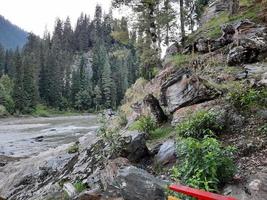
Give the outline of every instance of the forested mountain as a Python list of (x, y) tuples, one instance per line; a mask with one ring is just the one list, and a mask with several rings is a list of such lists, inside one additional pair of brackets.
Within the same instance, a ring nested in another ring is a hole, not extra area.
[(112, 14), (103, 14), (101, 6), (97, 6), (93, 20), (85, 14), (81, 14), (74, 29), (71, 25), (69, 17), (64, 21), (57, 19), (53, 34), (45, 33), (42, 39), (33, 34), (29, 34), (27, 42), (21, 51), (17, 50), (13, 51), (6, 51), (0, 48), (0, 76), (7, 82), (11, 82), (14, 89), (10, 93), (5, 92), (5, 84), (2, 82), (2, 98), (0, 98), (0, 104), (4, 105), (9, 112), (30, 113), (35, 110), (37, 104), (41, 103), (60, 110), (73, 109), (84, 111), (90, 111), (108, 108), (116, 108), (120, 103), (127, 88), (134, 83), (139, 75), (135, 34), (129, 32), (127, 22), (124, 17), (120, 20), (112, 18)]
[(17, 26), (13, 24), (2, 16), (0, 14), (0, 44), (6, 49), (16, 49), (17, 46), (22, 47), (26, 42), (28, 33), (23, 30)]

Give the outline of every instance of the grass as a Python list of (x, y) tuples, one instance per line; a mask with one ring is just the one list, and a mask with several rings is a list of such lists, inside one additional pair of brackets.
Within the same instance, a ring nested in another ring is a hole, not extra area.
[(55, 115), (62, 115), (67, 116), (79, 114), (77, 113), (79, 112), (67, 110), (61, 111), (57, 109), (53, 108), (50, 108), (42, 104), (39, 104), (35, 107), (37, 108), (33, 111), (32, 115), (36, 117), (47, 117)]
[(249, 19), (253, 21), (258, 21), (258, 14), (260, 13), (261, 9), (261, 4), (256, 4), (251, 0), (241, 0), (240, 3), (240, 7), (241, 7), (240, 11), (237, 15), (231, 16), (226, 12), (222, 12), (221, 14), (216, 17), (213, 18), (206, 23), (202, 26), (195, 32), (189, 35), (188, 37), (188, 41), (191, 42), (195, 40), (195, 38), (202, 36), (206, 38), (207, 37), (212, 38), (210, 39), (215, 39), (221, 36), (222, 32), (221, 31), (221, 25), (225, 24), (239, 20), (245, 19)]
[(151, 140), (156, 140), (164, 138), (166, 138), (171, 135), (171, 134), (174, 130), (174, 128), (170, 126), (164, 126), (166, 127), (162, 127), (158, 128), (151, 132), (150, 137)]
[(81, 182), (81, 181), (77, 181), (74, 183), (74, 187), (78, 193), (80, 193), (87, 189), (87, 185)]
[(192, 59), (192, 55), (180, 54), (178, 54), (172, 57), (173, 64), (174, 62), (177, 67), (182, 67), (182, 65), (188, 64)]

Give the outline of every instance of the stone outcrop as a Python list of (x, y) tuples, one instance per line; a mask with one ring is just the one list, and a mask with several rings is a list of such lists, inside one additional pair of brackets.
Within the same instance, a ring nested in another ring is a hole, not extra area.
[(208, 6), (204, 12), (200, 20), (200, 23), (203, 24), (213, 18), (216, 17), (223, 12), (228, 11), (229, 9), (230, 4), (230, 0), (213, 0), (212, 2), (211, 0)]
[(128, 159), (132, 162), (137, 162), (146, 157), (149, 155), (149, 151), (146, 145), (146, 135), (137, 131), (126, 131), (128, 132), (124, 133), (124, 141), (125, 141), (121, 152), (120, 155), (127, 158)]
[(158, 164), (164, 165), (174, 163), (176, 160), (176, 145), (174, 140), (167, 140), (167, 141), (163, 143), (160, 147), (158, 152), (155, 156), (155, 162)]
[(206, 101), (214, 99), (222, 93), (217, 89), (210, 83), (204, 79), (192, 74), (189, 70), (183, 69), (178, 70), (176, 74), (168, 79), (167, 81), (162, 84), (161, 91), (161, 101), (162, 105), (167, 106), (169, 112), (172, 113), (181, 108)]
[(251, 63), (255, 62), (259, 60), (262, 54), (266, 54), (267, 52), (267, 28), (256, 24), (248, 20), (242, 20), (232, 25), (235, 29), (234, 42), (230, 51), (227, 57), (227, 63), (230, 65), (237, 65), (245, 63)]
[(166, 183), (162, 182), (161, 180), (156, 178), (144, 170), (131, 166), (123, 168), (119, 170), (118, 175), (116, 179), (116, 184), (119, 189), (123, 199), (128, 200), (143, 200), (147, 199), (152, 200), (164, 200), (166, 199), (164, 189)]

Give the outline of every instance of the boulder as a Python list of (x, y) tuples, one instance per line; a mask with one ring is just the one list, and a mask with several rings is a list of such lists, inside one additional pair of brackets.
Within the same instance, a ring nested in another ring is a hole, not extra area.
[(158, 100), (151, 94), (149, 94), (144, 98), (143, 102), (144, 100), (145, 105), (149, 107), (151, 112), (155, 119), (156, 119), (157, 123), (161, 123), (160, 124), (165, 122), (169, 119), (168, 118), (165, 114), (160, 105)]
[(76, 190), (74, 186), (69, 182), (65, 183), (64, 182), (63, 189), (66, 193), (67, 193), (69, 197), (74, 197), (76, 194)]
[(114, 183), (118, 188), (124, 200), (129, 200), (164, 200), (166, 199), (164, 189), (165, 183), (155, 177), (144, 170), (137, 168), (133, 166), (130, 166), (120, 169), (117, 177)]
[(155, 157), (155, 161), (156, 163), (164, 165), (169, 164), (175, 162), (176, 158), (176, 148), (175, 141), (173, 140), (167, 140), (167, 141), (163, 143), (160, 147), (159, 151), (156, 155)]
[(174, 126), (188, 119), (192, 114), (201, 110), (204, 110), (216, 113), (216, 122), (219, 126), (224, 128), (224, 130), (229, 130), (234, 131), (238, 130), (243, 126), (245, 121), (244, 117), (239, 114), (230, 106), (226, 105), (222, 102), (219, 100), (211, 100), (213, 101), (202, 102), (204, 103), (197, 104), (182, 108), (173, 113), (172, 125)]
[(227, 61), (228, 65), (232, 66), (237, 65), (239, 65), (243, 63), (252, 63), (257, 61), (258, 54), (259, 53), (251, 49), (248, 49), (242, 46), (238, 46), (233, 48), (229, 51), (229, 52), (227, 56)]
[(202, 16), (200, 20), (200, 24), (204, 24), (208, 21), (215, 17), (216, 17), (222, 13), (223, 12), (228, 11), (230, 3), (230, 0), (217, 0), (213, 1), (210, 1), (209, 5), (207, 7), (204, 12), (201, 16)]
[(161, 89), (161, 101), (162, 105), (167, 106), (169, 112), (172, 113), (181, 108), (184, 107), (203, 102), (214, 99), (222, 93), (217, 89), (210, 83), (206, 80), (199, 77), (191, 74), (189, 70), (182, 69), (177, 71), (177, 73), (162, 84)]
[(229, 195), (241, 200), (265, 200), (267, 196), (267, 175), (266, 171), (261, 171), (263, 172), (259, 172), (254, 175), (250, 175), (250, 176), (245, 184), (245, 187), (243, 184), (231, 185), (227, 185), (224, 189), (224, 193), (225, 195)]
[(227, 61), (229, 65), (238, 65), (244, 63), (252, 63), (258, 61), (260, 57), (260, 55), (265, 54), (266, 54), (267, 50), (267, 28), (256, 24), (248, 20), (242, 20), (232, 25), (236, 28), (235, 29), (234, 42), (231, 48), (227, 57)]
[(125, 143), (126, 144), (122, 147), (121, 156), (126, 157), (129, 161), (134, 162), (138, 162), (142, 159), (148, 156), (149, 156), (149, 151), (146, 145), (146, 135), (137, 131), (128, 131), (124, 133), (124, 135), (123, 139)]

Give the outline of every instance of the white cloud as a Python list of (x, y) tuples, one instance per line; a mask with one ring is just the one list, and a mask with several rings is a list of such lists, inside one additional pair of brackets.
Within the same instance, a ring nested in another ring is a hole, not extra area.
[(94, 16), (95, 6), (98, 4), (102, 5), (103, 8), (107, 13), (111, 5), (111, 0), (0, 0), (0, 14), (2, 15), (13, 23), (19, 26), (29, 32), (32, 32), (42, 37), (46, 26), (50, 32), (53, 30), (54, 24), (56, 18), (64, 19), (68, 16), (70, 17), (73, 25), (75, 24), (78, 17), (80, 16), (81, 12), (88, 14), (92, 17)]

